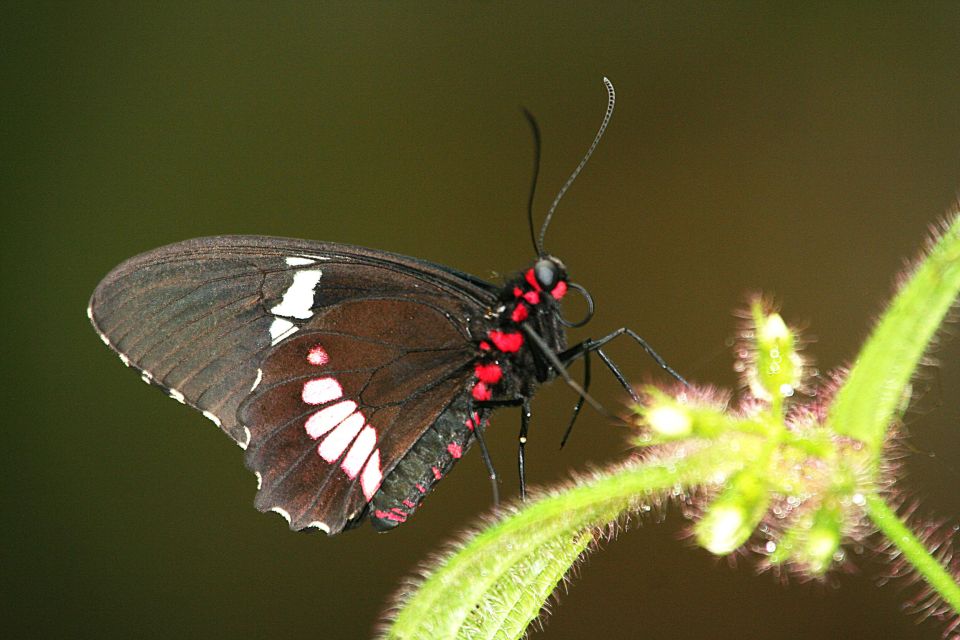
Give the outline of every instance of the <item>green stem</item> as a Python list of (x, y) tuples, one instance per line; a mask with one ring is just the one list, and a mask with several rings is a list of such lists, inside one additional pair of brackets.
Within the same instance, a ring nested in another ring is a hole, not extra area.
[(960, 587), (951, 575), (929, 552), (924, 545), (904, 523), (899, 519), (897, 515), (881, 497), (875, 494), (867, 494), (866, 499), (867, 513), (878, 528), (900, 551), (915, 569), (938, 594), (946, 602), (951, 606), (956, 613), (960, 614)]
[[(453, 554), (442, 560), (418, 588), (408, 592), (391, 626), (382, 637), (394, 640), (465, 637), (476, 638), (511, 638), (521, 636), (527, 624), (538, 614), (546, 597), (593, 538), (591, 528), (607, 526), (626, 512), (654, 502), (671, 491), (716, 483), (743, 467), (744, 461), (755, 458), (755, 452), (720, 443), (670, 459), (633, 463), (582, 481), (578, 485), (527, 503), (520, 510), (472, 537)], [(516, 633), (504, 633), (510, 627)]]

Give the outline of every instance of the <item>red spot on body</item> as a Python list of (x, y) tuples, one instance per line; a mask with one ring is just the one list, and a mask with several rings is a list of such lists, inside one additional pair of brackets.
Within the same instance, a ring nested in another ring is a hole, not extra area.
[(426, 494), (427, 493), (427, 489), (420, 484), (418, 482), (415, 486), (418, 491), (422, 494)]
[(436, 480), (440, 480), (442, 478), (442, 474), (438, 467), (434, 466), (431, 469)]
[(458, 459), (461, 458), (463, 451), (462, 446), (456, 443), (451, 443), (447, 445), (447, 450), (454, 459)]
[(484, 401), (492, 399), (492, 392), (488, 386), (483, 382), (477, 382), (472, 389), (472, 397), (478, 401)]
[(389, 520), (401, 523), (406, 521), (406, 514), (398, 514), (392, 511), (388, 511), (377, 510), (373, 513), (377, 518)]
[(523, 343), (523, 336), (518, 332), (506, 332), (498, 330), (493, 330), (488, 333), (490, 339), (499, 350), (505, 353), (511, 353), (519, 351)]
[(536, 291), (529, 291), (523, 294), (523, 299), (527, 301), (530, 305), (535, 305), (539, 304), (540, 300), (540, 294)]
[(408, 499), (404, 499), (402, 503), (407, 507), (411, 509), (412, 509), (416, 508), (416, 504)]
[(502, 370), (499, 364), (493, 363), (486, 364), (482, 363), (477, 363), (475, 366), (475, 374), (479, 381), (486, 384), (491, 385), (498, 383), (502, 377)]
[(519, 323), (523, 321), (528, 317), (529, 313), (528, 308), (523, 303), (519, 303), (514, 309), (511, 314), (511, 320), (516, 323)]
[(479, 348), (484, 351), (488, 351), (492, 348), (491, 347), (490, 343), (486, 341), (481, 341), (479, 345)]
[(567, 293), (568, 287), (567, 282), (560, 280), (557, 284), (551, 291), (551, 296), (555, 299), (559, 300)]
[(533, 268), (531, 268), (526, 272), (525, 277), (526, 280), (534, 290), (538, 291), (542, 289), (541, 288), (535, 276)]
[(329, 355), (322, 346), (318, 344), (311, 348), (307, 356), (308, 363), (315, 366), (321, 366), (329, 362)]
[(513, 290), (513, 295), (518, 298), (522, 296), (523, 294), (523, 290), (519, 287), (515, 286)]
[(465, 426), (472, 431), (479, 425), (479, 416), (477, 412), (474, 412), (472, 417), (468, 417), (465, 422)]

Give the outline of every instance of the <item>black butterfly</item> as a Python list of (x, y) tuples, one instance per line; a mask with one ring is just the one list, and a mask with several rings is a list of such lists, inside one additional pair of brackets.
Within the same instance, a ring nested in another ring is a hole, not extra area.
[[(496, 480), (481, 437), (489, 412), (498, 406), (522, 406), (519, 467), (523, 487), (523, 450), (530, 413), (529, 401), (538, 384), (560, 375), (581, 394), (570, 424), (589, 395), (589, 354), (595, 351), (628, 390), (629, 385), (601, 348), (617, 335), (632, 335), (669, 373), (676, 375), (634, 332), (625, 329), (566, 348), (565, 326), (580, 326), (563, 320), (558, 303), (571, 288), (586, 296), (592, 314), (592, 301), (584, 289), (570, 282), (563, 264), (543, 251), (543, 236), (558, 201), (591, 155), (613, 112), (613, 86), (605, 79), (609, 95), (608, 110), (593, 144), (554, 201), (538, 237), (532, 233), (538, 256), (532, 266), (500, 287), (449, 268), (413, 258), (348, 245), (258, 236), (230, 236), (195, 239), (163, 247), (123, 262), (98, 284), (87, 312), (102, 340), (149, 383), (163, 388), (172, 398), (198, 409), (246, 450), (246, 464), (258, 477), (257, 509), (279, 512), (296, 530), (312, 527), (334, 534), (357, 525), (368, 513), (374, 527), (385, 531), (405, 521), (475, 440), (479, 441), (496, 489)], [(586, 361), (583, 386), (571, 380), (564, 367), (580, 357)], [(534, 132), (539, 165), (539, 133), (531, 117)]]

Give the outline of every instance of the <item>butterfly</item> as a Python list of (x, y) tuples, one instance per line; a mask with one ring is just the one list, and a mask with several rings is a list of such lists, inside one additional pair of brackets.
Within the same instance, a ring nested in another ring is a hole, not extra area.
[[(199, 410), (245, 450), (245, 463), (258, 477), (257, 509), (280, 513), (294, 530), (315, 528), (333, 535), (369, 519), (376, 530), (389, 530), (406, 521), (473, 443), (478, 441), (496, 494), (496, 476), (482, 440), (490, 412), (502, 406), (521, 406), (519, 467), (524, 492), (524, 447), (530, 415), (530, 399), (540, 384), (560, 376), (580, 394), (569, 427), (589, 397), (589, 355), (596, 352), (627, 390), (632, 388), (601, 348), (620, 334), (635, 338), (669, 373), (676, 375), (635, 332), (625, 329), (568, 347), (564, 329), (585, 323), (593, 313), (593, 302), (585, 288), (570, 281), (563, 262), (543, 251), (543, 238), (557, 204), (595, 149), (611, 117), (616, 94), (607, 78), (608, 109), (591, 147), (553, 202), (537, 237), (531, 213), (539, 161), (539, 130), (529, 113), (537, 150), (528, 214), (537, 257), (530, 266), (500, 285), (420, 259), (350, 245), (261, 236), (225, 236), (194, 239), (152, 250), (120, 264), (99, 283), (90, 300), (88, 315), (100, 338), (148, 383), (162, 388), (171, 398)], [(562, 317), (559, 303), (574, 289), (588, 302), (588, 317), (574, 324)], [(573, 381), (565, 368), (577, 359), (585, 360), (583, 384)]]

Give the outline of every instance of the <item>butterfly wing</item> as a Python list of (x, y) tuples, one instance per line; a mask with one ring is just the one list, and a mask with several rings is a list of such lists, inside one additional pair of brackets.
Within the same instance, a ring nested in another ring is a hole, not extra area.
[(102, 281), (92, 296), (88, 314), (102, 339), (147, 381), (165, 389), (170, 396), (203, 412), (248, 452), (247, 463), (262, 479), (257, 506), (286, 514), (295, 529), (313, 525), (335, 533), (356, 520), (382, 479), (469, 383), (473, 344), (469, 323), (495, 301), (492, 287), (473, 277), (411, 258), (344, 245), (278, 238), (229, 236), (192, 240), (157, 249), (121, 264)]

